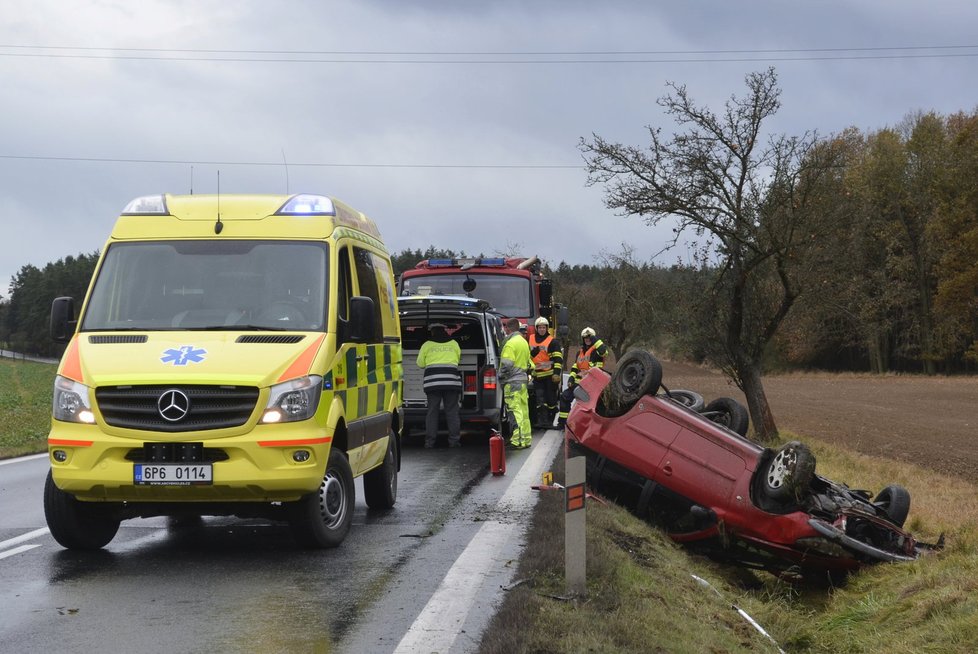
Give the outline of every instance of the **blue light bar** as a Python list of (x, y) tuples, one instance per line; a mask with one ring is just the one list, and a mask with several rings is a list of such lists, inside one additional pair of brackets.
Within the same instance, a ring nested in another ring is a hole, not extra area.
[(305, 194), (298, 194), (289, 199), (276, 213), (276, 215), (326, 215), (335, 216), (336, 212), (332, 200), (328, 197), (319, 195)]
[(450, 267), (456, 264), (453, 259), (429, 259), (428, 262), (429, 267)]
[(506, 258), (484, 258), (479, 260), (479, 264), (483, 266), (506, 266)]

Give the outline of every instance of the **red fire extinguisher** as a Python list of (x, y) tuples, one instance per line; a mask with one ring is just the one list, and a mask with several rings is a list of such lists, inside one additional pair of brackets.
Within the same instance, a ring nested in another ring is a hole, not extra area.
[(497, 430), (492, 430), (492, 434), (489, 439), (490, 457), (490, 469), (493, 476), (505, 475), (506, 466), (505, 457), (505, 441)]

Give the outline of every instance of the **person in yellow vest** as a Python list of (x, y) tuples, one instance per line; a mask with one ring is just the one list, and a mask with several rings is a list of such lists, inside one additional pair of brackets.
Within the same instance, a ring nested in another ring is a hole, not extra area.
[(558, 428), (564, 428), (573, 398), (573, 389), (587, 373), (591, 368), (603, 368), (607, 352), (607, 346), (597, 337), (594, 329), (586, 326), (581, 333), (581, 343), (576, 360), (570, 371), (568, 387), (560, 395), (558, 419)]
[(449, 447), (460, 447), (460, 429), (459, 400), (462, 388), (459, 366), (461, 352), (459, 344), (448, 336), (445, 325), (437, 323), (429, 325), (430, 339), (423, 343), (417, 356), (417, 365), (424, 370), (423, 387), (427, 400), (425, 448), (433, 448), (436, 442), (439, 422), (440, 405), (444, 405), (447, 426), (449, 434)]
[(528, 372), (533, 366), (529, 346), (519, 331), (520, 323), (517, 318), (508, 318), (503, 324), (505, 336), (502, 347), (498, 375), (499, 381), (503, 386), (504, 400), (509, 411), (512, 430), (510, 445), (518, 449), (530, 447), (532, 442), (532, 435), (528, 407)]
[(562, 373), (563, 355), (558, 341), (549, 332), (549, 321), (543, 316), (536, 319), (533, 332), (529, 336), (528, 343), (534, 366), (532, 374), (534, 402), (530, 404), (530, 417), (535, 428), (552, 428), (557, 409), (557, 395), (559, 391)]

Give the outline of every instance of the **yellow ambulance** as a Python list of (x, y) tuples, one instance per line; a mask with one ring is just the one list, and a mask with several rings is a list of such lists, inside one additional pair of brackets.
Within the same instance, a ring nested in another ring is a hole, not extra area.
[(72, 298), (57, 298), (52, 305), (51, 336), (68, 344), (54, 384), (52, 428), (48, 440), (51, 468), (44, 491), (45, 516), (52, 535), (66, 549), (99, 549), (113, 540), (123, 519), (156, 516), (232, 515), (287, 520), (297, 540), (306, 547), (333, 547), (341, 543), (350, 528), (355, 500), (354, 478), (362, 475), (366, 505), (385, 510), (395, 505), (400, 458), (402, 354), (391, 260), (374, 222), (341, 202), (323, 195), (294, 195), (161, 195), (136, 198), (123, 210), (102, 253), (77, 320)]

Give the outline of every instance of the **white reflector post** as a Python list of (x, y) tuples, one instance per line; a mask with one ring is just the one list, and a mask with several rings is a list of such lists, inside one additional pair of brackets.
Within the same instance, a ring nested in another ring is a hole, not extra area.
[(581, 597), (586, 594), (586, 562), (585, 479), (586, 469), (584, 457), (567, 458), (565, 466), (565, 497), (566, 501), (565, 526), (565, 572), (567, 593)]

